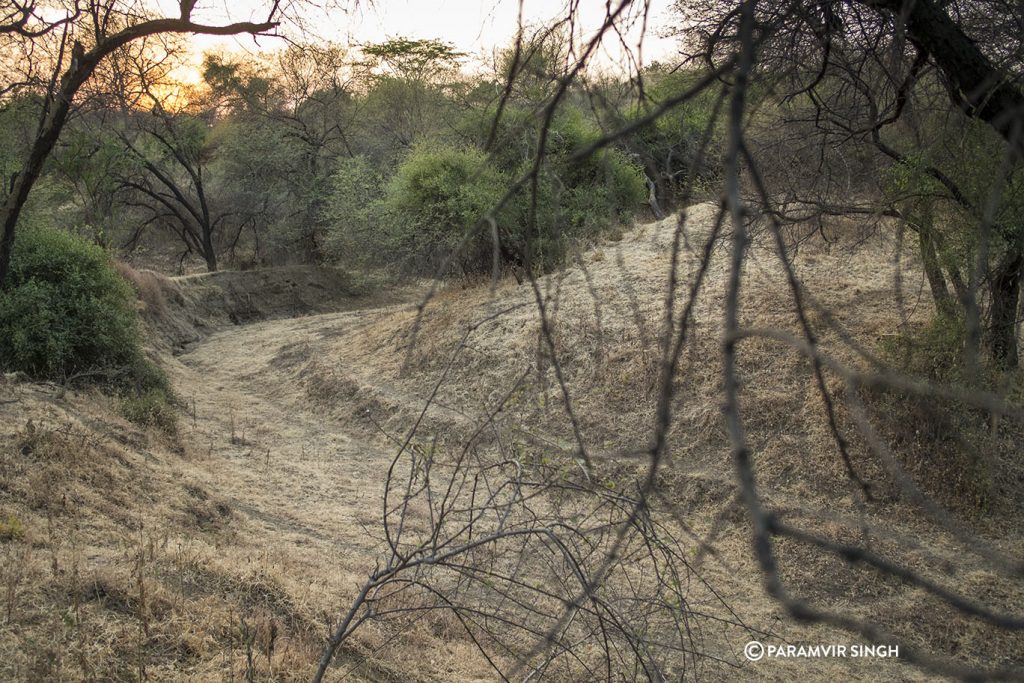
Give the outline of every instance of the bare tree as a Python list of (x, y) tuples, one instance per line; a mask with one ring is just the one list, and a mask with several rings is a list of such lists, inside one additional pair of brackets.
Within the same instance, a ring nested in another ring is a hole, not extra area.
[(328, 180), (339, 158), (355, 156), (358, 146), (354, 130), (360, 111), (354, 93), (355, 68), (347, 50), (336, 44), (292, 44), (260, 68), (207, 56), (204, 75), (220, 110), (230, 109), (228, 135), (222, 141), (225, 183), (237, 191), (236, 204), (261, 207), (259, 231), (269, 226), (267, 243), (281, 245), (291, 256), (302, 252), (308, 260), (321, 259), (324, 227), (324, 205), (329, 192)]
[(265, 34), (278, 27), (280, 3), (271, 3), (264, 22), (240, 22), (221, 25), (206, 25), (193, 21), (194, 0), (181, 0), (179, 17), (152, 18), (142, 4), (131, 1), (108, 0), (84, 4), (76, 1), (65, 6), (65, 16), (55, 20), (45, 18), (35, 2), (10, 2), (0, 25), (0, 34), (8, 41), (34, 43), (51, 39), (56, 44), (54, 57), (46, 69), (53, 75), (47, 84), (38, 131), (22, 168), (12, 180), (4, 198), (2, 212), (3, 233), (0, 239), (0, 285), (6, 279), (19, 216), (31, 191), (67, 120), (76, 95), (104, 59), (130, 42), (149, 36), (166, 33), (197, 33), (214, 35)]
[(206, 142), (208, 124), (201, 115), (170, 114), (157, 103), (150, 113), (125, 112), (129, 123), (129, 132), (120, 132), (119, 137), (134, 161), (118, 179), (126, 204), (151, 212), (133, 234), (131, 241), (137, 240), (143, 228), (155, 222), (167, 226), (186, 246), (185, 254), (196, 253), (205, 261), (208, 272), (218, 270), (217, 238), (219, 230), (233, 212), (225, 209), (219, 209), (211, 192), (209, 161), (211, 152)]

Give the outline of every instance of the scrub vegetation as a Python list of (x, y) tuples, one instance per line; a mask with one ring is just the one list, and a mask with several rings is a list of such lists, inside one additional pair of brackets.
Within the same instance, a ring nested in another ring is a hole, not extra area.
[[(183, 0), (165, 17), (144, 1), (14, 2), (0, 14), (0, 672), (2, 680), (390, 681), (569, 680), (1019, 680), (1024, 678), (1024, 413), (1020, 351), (1024, 270), (1024, 54), (1021, 3), (1001, 0), (675, 0), (666, 19), (634, 0), (607, 2), (596, 34), (582, 31), (580, 2), (544, 26), (525, 25), (482, 61), (433, 36), (335, 45), (294, 29), (313, 15), (343, 21), (353, 6), (271, 2), (237, 23)], [(250, 54), (194, 53), (193, 34), (290, 38)], [(833, 644), (899, 656), (809, 658), (744, 655), (753, 640), (770, 651)], [(675, 54), (646, 63), (630, 38), (641, 27), (677, 38)], [(601, 63), (608, 51), (623, 54), (617, 69)]]

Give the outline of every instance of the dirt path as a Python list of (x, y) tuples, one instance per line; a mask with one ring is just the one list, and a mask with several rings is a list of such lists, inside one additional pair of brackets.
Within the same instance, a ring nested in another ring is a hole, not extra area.
[[(392, 408), (404, 414), (418, 412), (439, 370), (428, 363), (415, 379), (399, 379), (391, 366), (405, 356), (395, 351), (411, 324), (410, 314), (394, 315), (419, 300), (420, 292), (411, 288), (351, 302), (368, 308), (237, 325), (212, 334), (169, 362), (174, 387), (189, 406), (181, 427), (187, 451), (196, 456), (205, 486), (252, 522), (266, 537), (267, 552), (311, 545), (345, 555), (354, 571), (364, 574), (372, 564), (380, 518), (383, 477), (395, 449), (364, 421), (352, 418), (362, 396), (349, 401), (330, 386), (331, 396), (313, 401), (302, 369), (314, 365), (315, 378), (365, 388), (385, 405), (381, 418)], [(512, 326), (473, 337), (477, 354), (459, 362), (471, 376), (444, 388), (430, 411), (441, 420), (465, 425), (477, 422), (474, 408), (487, 402), (474, 394), (502, 387), (536, 354), (534, 339), (523, 333), (535, 323), (531, 291), (505, 284), (496, 300), (482, 287), (440, 296), (427, 319), (441, 330), (424, 334), (419, 343), (432, 358), (447, 359), (464, 327), (463, 314), (479, 317), (510, 303), (521, 305), (511, 316)], [(595, 252), (589, 267), (607, 299), (604, 323), (627, 329), (640, 311), (622, 299), (636, 296), (635, 285), (657, 292), (661, 284), (660, 267), (675, 223), (665, 222), (642, 227), (618, 244)], [(591, 311), (590, 290), (574, 267), (566, 281), (567, 301), (581, 300), (584, 313)], [(538, 438), (524, 428), (557, 442), (560, 430), (522, 420), (515, 432), (522, 438)], [(643, 290), (644, 304), (657, 309), (661, 300)], [(283, 308), (284, 294), (273, 301)], [(406, 424), (388, 425), (403, 432)]]
[(290, 364), (280, 362), (282, 357), (309, 356), (323, 336), (343, 334), (390, 309), (384, 308), (263, 322), (218, 332), (178, 359), (172, 371), (176, 388), (189, 406), (183, 429), (188, 449), (201, 460), (208, 489), (254, 523), (257, 531), (265, 535), (265, 549), (287, 554), (298, 548), (337, 555), (354, 572), (370, 570), (377, 543), (372, 531), (380, 514), (382, 476), (393, 454), (366, 434), (356, 434), (341, 420), (319, 411), (296, 381)]
[[(457, 440), (531, 362), (540, 364), (532, 290), (504, 283), (495, 294), (484, 287), (442, 291), (422, 320), (412, 372), (401, 372), (415, 315), (408, 303), (269, 321), (233, 327), (211, 335), (171, 362), (172, 382), (190, 407), (182, 426), (183, 440), (203, 486), (232, 509), (239, 539), (227, 551), (234, 569), (253, 563), (268, 568), (286, 587), (328, 617), (346, 609), (383, 547), (380, 531), (384, 477), (396, 449), (363, 418), (369, 408), (389, 431), (403, 435), (415, 419), (438, 376), (448, 378), (435, 396), (427, 431)], [(623, 452), (645, 439), (652, 397), (643, 390), (651, 377), (648, 353), (661, 313), (665, 260), (675, 223), (665, 222), (639, 227), (618, 243), (588, 251), (581, 264), (545, 281), (553, 296), (562, 354), (577, 409), (596, 457)], [(703, 571), (746, 621), (792, 640), (848, 642), (849, 635), (782, 622), (778, 605), (764, 596), (743, 518), (730, 514), (733, 488), (724, 435), (715, 427), (718, 402), (714, 364), (724, 268), (720, 258), (711, 263), (712, 284), (694, 313), (695, 340), (687, 356), (671, 464), (664, 467), (667, 482), (697, 533), (706, 533), (718, 518), (728, 520), (716, 533), (721, 565), (711, 561)], [(748, 363), (751, 434), (760, 434), (762, 487), (775, 506), (825, 520), (836, 509), (850, 511), (836, 463), (818, 456), (829, 438), (796, 419), (808, 410), (798, 363), (768, 351)], [(861, 254), (837, 277), (832, 254), (805, 246), (800, 267), (855, 329), (887, 329), (883, 295), (890, 285), (889, 262), (872, 253)], [(517, 441), (572, 442), (564, 414), (547, 406), (558, 405), (557, 385), (549, 377), (536, 380), (527, 397), (508, 407), (501, 426)], [(740, 679), (785, 680), (809, 674), (916, 680), (918, 675), (885, 661), (794, 663), (730, 672)], [(782, 329), (792, 325), (791, 311), (778, 300), (779, 268), (768, 255), (763, 262), (751, 257), (747, 295), (750, 320)], [(840, 595), (859, 578), (842, 566), (792, 551), (806, 589), (823, 598)], [(419, 655), (451, 643), (430, 637), (405, 651), (411, 661), (387, 663), (404, 678), (447, 679), (462, 656), (455, 649), (421, 663)], [(920, 610), (913, 594), (869, 586), (867, 610), (911, 621)], [(900, 527), (938, 552), (940, 539), (911, 517)], [(468, 328), (475, 332), (449, 374), (445, 364)], [(705, 229), (712, 206), (694, 209), (697, 228)], [(687, 258), (695, 260), (703, 233), (695, 230)], [(877, 523), (887, 525), (891, 511), (881, 511)]]

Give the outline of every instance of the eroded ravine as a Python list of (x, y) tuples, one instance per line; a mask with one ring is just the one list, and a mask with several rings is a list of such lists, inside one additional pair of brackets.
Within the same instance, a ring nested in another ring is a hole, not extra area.
[(284, 537), (293, 544), (316, 542), (333, 545), (348, 552), (371, 553), (374, 545), (366, 530), (378, 515), (382, 473), (390, 457), (380, 444), (353, 433), (345, 424), (312, 406), (285, 367), (275, 361), (285, 350), (303, 346), (311, 354), (324, 331), (340, 331), (360, 323), (360, 319), (378, 314), (373, 311), (357, 311), (262, 322), (216, 333), (185, 355), (179, 356), (173, 373), (176, 387), (188, 406), (186, 435), (193, 452), (217, 454), (217, 463), (210, 465), (222, 475), (211, 483), (241, 511), (262, 523), (267, 533)]

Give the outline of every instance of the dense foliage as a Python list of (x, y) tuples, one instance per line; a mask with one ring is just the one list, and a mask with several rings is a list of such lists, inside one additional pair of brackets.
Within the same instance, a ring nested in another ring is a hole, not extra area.
[(166, 375), (143, 354), (134, 294), (128, 283), (113, 269), (106, 251), (83, 238), (61, 230), (32, 226), (22, 230), (13, 253), (9, 278), (0, 295), (0, 368), (9, 372), (18, 371), (37, 379), (65, 382), (78, 378), (101, 384), (120, 396), (124, 415), (137, 423), (154, 425), (168, 432), (174, 429), (175, 417), (170, 405), (174, 398)]
[(36, 377), (59, 380), (74, 374), (99, 367), (111, 368), (130, 363), (140, 351), (133, 293), (125, 281), (112, 270), (103, 249), (71, 234), (53, 229), (33, 228), (23, 230), (16, 245), (8, 284), (0, 294), (0, 338), (6, 340), (0, 348), (0, 363), (7, 370), (20, 370)]
[(574, 110), (553, 125), (546, 154), (547, 165), (539, 177), (536, 203), (532, 199), (532, 188), (525, 184), (515, 191), (515, 180), (527, 172), (528, 157), (519, 158), (514, 145), (505, 145), (497, 155), (486, 155), (479, 146), (438, 142), (422, 142), (405, 156), (389, 180), (375, 174), (365, 156), (342, 163), (334, 175), (327, 213), (333, 253), (344, 259), (363, 254), (379, 264), (392, 263), (411, 271), (430, 273), (447, 265), (448, 272), (466, 274), (488, 272), (493, 265), (496, 245), (500, 262), (544, 270), (561, 264), (570, 242), (593, 238), (609, 227), (631, 219), (647, 195), (641, 170), (620, 149), (602, 150), (578, 162), (568, 159), (599, 136), (599, 130)]
[[(458, 69), (461, 55), (443, 42), (400, 38), (364, 47), (357, 54), (332, 44), (289, 48), (256, 65), (209, 54), (202, 68), (203, 83), (159, 101), (150, 96), (167, 79), (172, 60), (150, 63), (140, 54), (139, 73), (120, 74), (124, 82), (95, 84), (99, 93), (66, 128), (35, 195), (50, 191), (47, 203), (64, 211), (58, 222), (76, 225), (79, 233), (157, 268), (187, 270), (329, 261), (344, 265), (386, 266), (397, 272), (427, 273), (447, 263), (447, 276), (491, 271), (497, 232), (501, 268), (528, 266), (540, 272), (561, 265), (575, 242), (585, 242), (647, 210), (649, 183), (666, 209), (683, 180), (710, 115), (711, 101), (700, 100), (652, 131), (640, 130), (589, 156), (574, 157), (607, 131), (631, 121), (691, 82), (693, 77), (650, 68), (646, 100), (619, 81), (573, 85), (556, 110), (544, 142), (543, 160), (535, 187), (527, 182), (506, 197), (515, 182), (531, 170), (541, 144), (544, 109), (557, 89), (566, 60), (554, 38), (533, 47), (517, 71), (515, 87), (506, 93), (502, 82), (512, 67), (512, 51), (503, 52), (493, 72), (468, 76)], [(22, 158), (21, 139), (30, 135), (38, 104), (28, 96), (10, 100), (0, 111), (0, 128), (7, 139), (0, 160)], [(126, 107), (114, 96), (126, 87), (141, 94)], [(717, 158), (712, 153), (698, 171), (711, 177)]]

